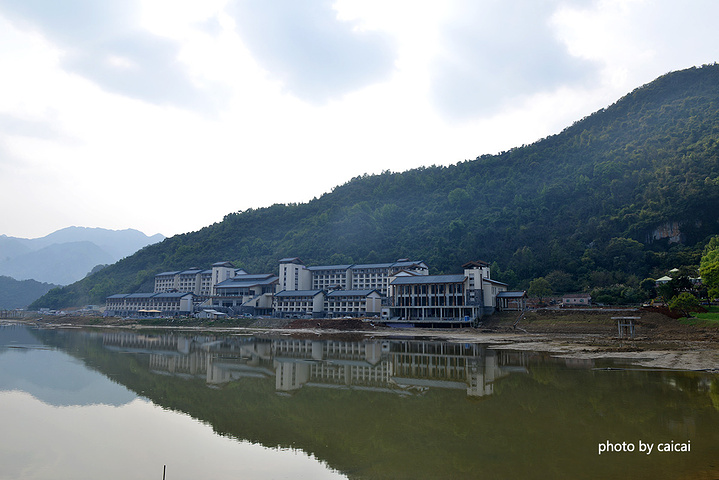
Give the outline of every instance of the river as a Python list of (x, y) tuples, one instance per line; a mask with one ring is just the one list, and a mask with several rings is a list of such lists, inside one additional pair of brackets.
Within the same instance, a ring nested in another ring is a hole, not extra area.
[(34, 329), (21, 325), (0, 326), (0, 479), (163, 479), (282, 479), (354, 479), (491, 478), (496, 479), (719, 478), (719, 377), (716, 373), (639, 368), (617, 359), (557, 358), (547, 353), (505, 350), (497, 346), (399, 337), (375, 339), (357, 336), (327, 337), (316, 335), (228, 335), (62, 329)]

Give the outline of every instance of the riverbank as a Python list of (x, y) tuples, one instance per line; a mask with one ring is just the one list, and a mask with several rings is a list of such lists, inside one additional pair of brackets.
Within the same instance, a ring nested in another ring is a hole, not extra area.
[[(109, 317), (75, 316), (49, 316), (26, 318), (22, 322), (51, 327), (78, 327), (197, 331), (234, 334), (241, 333), (269, 333), (308, 337), (326, 336), (379, 338), (400, 336), (472, 343), (485, 343), (506, 349), (542, 351), (558, 356), (576, 358), (618, 358), (641, 367), (719, 371), (719, 322), (683, 322), (658, 309), (548, 310), (527, 311), (520, 319), (517, 312), (498, 314), (485, 318), (477, 328), (439, 329), (405, 328), (389, 328), (377, 323), (355, 319), (320, 320), (256, 319), (222, 320), (163, 320), (159, 319), (131, 320)], [(631, 317), (635, 327), (635, 337), (619, 337), (616, 317)]]

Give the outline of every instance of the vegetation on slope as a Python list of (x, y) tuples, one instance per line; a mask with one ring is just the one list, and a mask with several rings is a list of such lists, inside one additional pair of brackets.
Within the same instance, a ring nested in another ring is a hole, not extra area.
[(43, 283), (33, 280), (24, 280), (20, 281), (6, 276), (0, 276), (0, 310), (9, 309), (24, 308), (56, 286), (49, 283)]
[(208, 266), (215, 261), (229, 260), (250, 272), (275, 272), (279, 258), (297, 255), (307, 264), (383, 262), (403, 257), (424, 260), (435, 273), (458, 272), (464, 262), (480, 258), (494, 263), (493, 276), (515, 288), (527, 288), (531, 279), (544, 276), (556, 293), (601, 288), (628, 299), (640, 298), (642, 279), (658, 277), (677, 265), (699, 265), (705, 243), (719, 231), (719, 65), (711, 65), (667, 74), (553, 136), (527, 146), (446, 167), (423, 167), (401, 173), (388, 172), (355, 178), (324, 196), (304, 204), (279, 205), (229, 214), (223, 221), (192, 233), (175, 236), (143, 250), (75, 284), (51, 291), (32, 306), (58, 307), (101, 302), (112, 293), (152, 290), (153, 275), (162, 271)]

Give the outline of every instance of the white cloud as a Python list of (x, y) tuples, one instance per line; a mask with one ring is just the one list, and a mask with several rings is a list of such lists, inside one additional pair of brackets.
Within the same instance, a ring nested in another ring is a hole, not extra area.
[(230, 3), (230, 11), (238, 27), (238, 32), (259, 63), (283, 83), (288, 91), (311, 102), (323, 103), (330, 99), (339, 98), (345, 93), (388, 77), (393, 67), (394, 55), (392, 41), (390, 37), (379, 32), (356, 28), (351, 21), (339, 19), (331, 0), (315, 0), (299, 3), (293, 0), (278, 0), (270, 2), (254, 2), (246, 0), (235, 0)]
[(137, 1), (120, 1), (68, 0), (61, 2), (47, 2), (39, 0), (0, 0), (0, 13), (20, 28), (35, 30), (62, 51), (61, 62), (64, 68), (81, 75), (108, 91), (141, 99), (149, 103), (181, 105), (191, 108), (212, 108), (212, 104), (191, 81), (177, 59), (179, 45), (176, 41), (155, 35), (139, 28), (140, 6)]
[(485, 117), (537, 93), (545, 93), (562, 87), (583, 85), (596, 76), (596, 66), (591, 62), (573, 55), (557, 39), (550, 21), (556, 7), (556, 2), (537, 2), (533, 0), (506, 2), (495, 0), (479, 2), (461, 0), (456, 2), (454, 15), (442, 27), (441, 39), (442, 49), (435, 62), (433, 70), (433, 95), (439, 108), (450, 117)]
[(315, 1), (300, 8), (296, 2), (250, 3), (246, 0), (145, 0), (136, 2), (73, 0), (56, 9), (38, 0), (0, 0), (0, 197), (4, 234), (35, 237), (69, 225), (133, 228), (168, 235), (198, 229), (234, 211), (276, 203), (306, 201), (357, 175), (435, 164), (445, 165), (525, 144), (554, 133), (665, 72), (716, 60), (718, 40), (713, 23), (719, 8), (712, 1), (557, 1), (547, 2), (360, 0)]

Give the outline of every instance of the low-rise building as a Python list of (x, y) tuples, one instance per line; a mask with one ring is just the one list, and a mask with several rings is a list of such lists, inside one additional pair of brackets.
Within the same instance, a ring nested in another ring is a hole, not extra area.
[(500, 311), (524, 311), (527, 307), (527, 295), (526, 291), (502, 291), (497, 294), (496, 299), (496, 308)]
[(274, 308), (275, 314), (281, 317), (302, 318), (324, 318), (325, 290), (284, 290), (274, 295)]
[(173, 292), (163, 292), (161, 293), (147, 293), (119, 294), (113, 295), (107, 298), (106, 309), (106, 314), (120, 316), (133, 316), (145, 314), (170, 315), (185, 315), (193, 312), (193, 299), (194, 295), (191, 293)]
[(349, 316), (354, 317), (379, 316), (382, 308), (382, 297), (377, 290), (337, 290), (328, 293), (326, 297), (324, 309), (328, 317), (333, 318)]
[(587, 294), (566, 294), (562, 296), (562, 306), (589, 306), (591, 303), (591, 295)]

